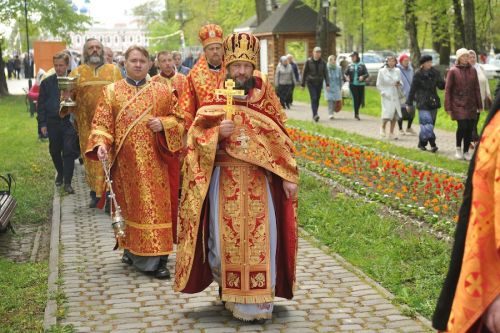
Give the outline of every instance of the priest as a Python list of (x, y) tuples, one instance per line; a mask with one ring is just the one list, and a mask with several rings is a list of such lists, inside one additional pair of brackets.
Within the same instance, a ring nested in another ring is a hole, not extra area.
[(166, 84), (171, 88), (169, 89), (174, 89), (178, 98), (180, 98), (187, 91), (187, 87), (188, 83), (185, 75), (177, 72), (176, 71), (174, 62), (172, 52), (168, 51), (160, 51), (157, 55), (157, 61), (160, 69), (160, 73), (156, 75), (151, 79), (154, 81)]
[(180, 105), (186, 117), (186, 127), (189, 128), (197, 111), (201, 106), (212, 103), (215, 98), (214, 91), (221, 83), (225, 78), (225, 69), (223, 66), (223, 51), (222, 46), (223, 36), (223, 32), (220, 26), (213, 24), (207, 24), (200, 29), (199, 34), (199, 39), (203, 46), (204, 53), (197, 62), (195, 66), (190, 70), (187, 76), (188, 84), (186, 93), (180, 99)]
[(119, 246), (124, 249), (123, 262), (134, 266), (141, 271), (153, 273), (156, 278), (162, 279), (171, 277), (167, 265), (168, 255), (173, 252), (173, 248), (177, 210), (177, 199), (179, 176), (179, 163), (169, 163), (182, 146), (182, 137), (184, 133), (184, 117), (178, 106), (176, 97), (166, 85), (156, 82), (149, 82), (145, 79), (149, 69), (149, 55), (146, 49), (138, 46), (131, 46), (125, 53), (126, 78), (105, 87), (98, 103), (86, 149), (86, 157), (95, 160), (107, 160), (110, 165), (114, 191), (126, 225), (124, 238), (119, 238)]
[(214, 280), (219, 284), (221, 299), (236, 318), (246, 321), (265, 320), (272, 317), (274, 295), (291, 299), (295, 285), (297, 238), (297, 204), (298, 172), (294, 154), (294, 146), (284, 126), (286, 118), (272, 86), (264, 75), (255, 70), (258, 56), (259, 40), (249, 33), (236, 33), (227, 37), (223, 44), (228, 77), (235, 81), (236, 90), (232, 89), (231, 81), (221, 83), (211, 103), (207, 103), (198, 110), (188, 133), (187, 153), (183, 168), (183, 181), (179, 215), (179, 225), (175, 283), (175, 290), (187, 293), (196, 293), (202, 291)]
[[(104, 56), (104, 49), (102, 43), (98, 40), (94, 38), (90, 38), (85, 42), (83, 50), (83, 64), (74, 69), (69, 75), (71, 77), (78, 77), (76, 87), (74, 91), (76, 107), (62, 107), (60, 111), (60, 116), (63, 117), (70, 112), (74, 112), (75, 116), (75, 126), (78, 132), (80, 148), (81, 152), (84, 152), (87, 144), (96, 107), (102, 88), (107, 85), (122, 79), (121, 73), (117, 66), (105, 63)], [(104, 193), (104, 174), (101, 164), (84, 156), (83, 158), (85, 169), (86, 181), (90, 188), (90, 208), (96, 208), (100, 196)]]

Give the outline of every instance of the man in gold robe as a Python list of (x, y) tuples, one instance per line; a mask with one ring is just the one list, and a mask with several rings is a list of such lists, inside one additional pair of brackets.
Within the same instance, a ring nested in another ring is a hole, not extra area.
[[(236, 318), (246, 321), (264, 320), (272, 317), (274, 295), (292, 299), (295, 282), (296, 254), (298, 241), (296, 212), (297, 206), (298, 171), (294, 155), (294, 146), (284, 126), (286, 118), (272, 86), (264, 75), (254, 70), (257, 62), (259, 42), (255, 36), (245, 33), (237, 33), (227, 37), (223, 43), (228, 76), (236, 82), (236, 88), (241, 90), (241, 96), (234, 96), (234, 112), (225, 112), (227, 99), (221, 95), (211, 103), (200, 108), (188, 133), (187, 154), (184, 160), (182, 194), (179, 213), (179, 225), (175, 283), (175, 290), (187, 293), (195, 293), (204, 290), (214, 279), (219, 285), (221, 299)], [(228, 89), (220, 92), (230, 96), (236, 91)]]
[(170, 88), (175, 90), (179, 99), (187, 91), (187, 87), (188, 83), (186, 76), (182, 74), (175, 71), (175, 65), (173, 59), (172, 52), (168, 51), (162, 51), (157, 54), (157, 61), (160, 69), (160, 73), (156, 75), (151, 80), (162, 83), (167, 84)]
[(179, 182), (179, 162), (168, 163), (182, 147), (182, 139), (184, 132), (184, 117), (178, 106), (176, 97), (166, 85), (156, 82), (149, 82), (145, 79), (149, 69), (149, 54), (143, 47), (132, 46), (125, 53), (125, 64), (127, 71), (127, 78), (105, 87), (98, 103), (86, 149), (86, 158), (107, 160), (110, 164), (114, 192), (126, 225), (124, 239), (119, 239), (119, 246), (124, 249), (123, 262), (134, 266), (141, 271), (152, 272), (156, 278), (169, 278), (170, 274), (167, 268), (168, 255), (173, 252), (173, 248), (177, 210), (177, 201)]
[[(119, 68), (113, 64), (106, 64), (104, 60), (104, 49), (102, 44), (97, 39), (91, 38), (86, 41), (83, 50), (84, 63), (76, 68), (70, 73), (69, 77), (78, 77), (76, 87), (74, 92), (77, 105), (76, 107), (63, 107), (60, 112), (61, 116), (73, 111), (76, 119), (75, 123), (78, 133), (81, 152), (85, 152), (98, 99), (101, 95), (101, 91), (104, 86), (122, 79)], [(83, 157), (86, 176), (86, 180), (91, 190), (90, 195), (91, 199), (89, 208), (96, 208), (100, 196), (104, 193), (104, 175), (102, 166), (99, 162), (90, 160), (89, 158)]]
[(489, 114), (470, 167), (465, 189), (463, 202), (460, 210), (449, 269), (433, 317), (433, 327), (441, 332), (458, 333), (500, 333), (500, 176), (500, 93)]
[(221, 82), (225, 80), (226, 71), (223, 65), (223, 51), (222, 46), (223, 36), (223, 32), (220, 26), (213, 24), (209, 24), (202, 27), (199, 32), (199, 39), (203, 46), (204, 53), (187, 75), (188, 84), (186, 93), (181, 98), (179, 103), (186, 117), (186, 128), (190, 127), (197, 111), (201, 106), (213, 103), (216, 97), (214, 94), (215, 89), (220, 86)]

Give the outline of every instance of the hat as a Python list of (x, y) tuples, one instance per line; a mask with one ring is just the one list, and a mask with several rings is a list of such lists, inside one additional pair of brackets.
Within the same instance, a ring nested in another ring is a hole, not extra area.
[(421, 56), (419, 60), (419, 64), (421, 65), (429, 61), (433, 61), (432, 56), (428, 55), (424, 55), (422, 56)]
[(406, 54), (401, 54), (398, 60), (400, 64), (401, 63), (406, 59), (409, 59), (409, 56)]
[(215, 24), (207, 24), (200, 29), (199, 34), (199, 38), (204, 48), (210, 44), (217, 43), (222, 44), (223, 40), (223, 32), (221, 27)]
[(355, 56), (357, 56), (359, 59), (359, 53), (355, 51), (351, 53), (350, 56), (350, 57)]
[(459, 58), (463, 56), (464, 55), (469, 55), (469, 50), (465, 48), (461, 48), (456, 51), (456, 62), (458, 63)]
[(314, 46), (313, 52), (321, 52), (321, 48), (317, 46), (315, 48)]
[(224, 53), (224, 57), (226, 66), (234, 62), (239, 61), (246, 61), (252, 63), (256, 68), (257, 64), (257, 59), (260, 46), (259, 39), (250, 33), (233, 33), (225, 38), (223, 43)]

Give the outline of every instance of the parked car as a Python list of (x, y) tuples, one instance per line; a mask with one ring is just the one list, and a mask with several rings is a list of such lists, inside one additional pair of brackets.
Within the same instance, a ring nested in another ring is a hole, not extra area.
[[(480, 64), (484, 70), (486, 75), (486, 76), (489, 80), (497, 78), (500, 78), (500, 55), (495, 56), (497, 57), (491, 57), (489, 58), (487, 63), (483, 64)], [(456, 60), (456, 56), (452, 55), (451, 57), (450, 55), (450, 67), (455, 64)]]
[(367, 69), (370, 76), (369, 79), (368, 84), (375, 85), (377, 79), (378, 73), (379, 70), (384, 66), (385, 62), (383, 58), (382, 58), (378, 55), (374, 53), (364, 53), (362, 56), (362, 61), (365, 65)]
[(380, 51), (370, 51), (368, 52), (374, 53), (378, 55), (383, 59), (385, 60), (388, 56), (396, 56), (396, 53), (390, 50), (382, 50)]

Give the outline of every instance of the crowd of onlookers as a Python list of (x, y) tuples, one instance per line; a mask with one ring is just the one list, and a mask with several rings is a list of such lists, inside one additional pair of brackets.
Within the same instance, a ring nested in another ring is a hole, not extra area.
[(12, 56), (8, 56), (6, 60), (5, 65), (7, 72), (7, 78), (10, 79), (33, 78), (34, 74), (34, 69), (33, 54), (24, 53), (23, 55), (15, 54)]
[[(493, 99), (485, 69), (480, 65), (475, 51), (463, 48), (456, 51), (455, 62), (444, 74), (433, 66), (433, 56), (426, 54), (420, 57), (418, 68), (414, 69), (407, 54), (402, 54), (398, 57), (391, 55), (386, 57), (384, 66), (379, 69), (376, 80), (376, 87), (381, 97), (381, 118), (380, 137), (395, 140), (401, 135), (417, 135), (412, 126), (417, 110), (420, 126), (418, 148), (424, 151), (436, 152), (438, 148), (434, 131), (438, 110), (442, 104), (437, 89), (445, 90), (443, 106), (450, 118), (457, 123), (455, 158), (469, 160), (473, 157), (471, 151), (475, 147), (479, 138), (477, 127), (482, 111), (490, 109)], [(310, 58), (305, 62), (300, 83), (302, 87), (307, 86), (311, 101), (312, 117), (315, 122), (319, 121), (318, 109), (320, 97), (323, 89), (328, 103), (329, 118), (334, 120), (334, 113), (342, 110), (342, 101), (346, 94), (352, 99), (355, 120), (360, 120), (359, 110), (365, 101), (365, 87), (370, 75), (358, 52), (350, 54), (351, 60), (350, 64), (344, 59), (336, 61), (336, 55), (330, 55), (326, 63), (321, 57), (321, 48), (315, 47)], [(286, 57), (282, 57), (278, 66), (275, 81), (282, 106), (288, 108), (290, 85), (300, 82), (291, 76), (292, 71), (286, 68)], [(402, 128), (405, 120), (407, 128)], [(396, 124), (399, 129), (396, 133)]]

